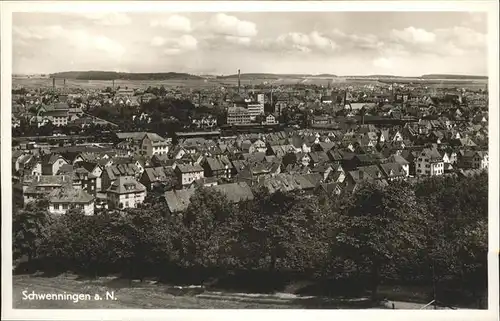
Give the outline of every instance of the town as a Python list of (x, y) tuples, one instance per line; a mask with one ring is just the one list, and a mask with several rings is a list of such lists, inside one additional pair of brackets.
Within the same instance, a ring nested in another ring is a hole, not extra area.
[[(169, 80), (140, 80), (108, 79), (99, 81), (63, 78), (59, 73), (35, 80), (39, 85), (30, 85), (30, 79), (15, 79), (12, 94), (12, 171), (15, 274), (38, 271), (55, 274), (69, 271), (96, 278), (100, 275), (119, 275), (131, 281), (152, 278), (170, 286), (172, 304), (160, 299), (156, 306), (212, 307), (235, 300), (261, 307), (304, 307), (302, 294), (313, 296), (307, 307), (412, 308), (485, 307), (488, 195), (488, 95), (486, 79), (446, 79), (447, 75), (429, 75), (418, 78), (299, 76), (294, 81), (239, 73), (232, 76), (211, 78), (175, 73), (177, 85), (169, 85)], [(271, 293), (271, 298), (256, 299), (255, 293), (287, 292), (288, 299)], [(196, 295), (198, 304), (184, 302), (185, 295)], [(338, 297), (354, 296), (354, 301), (338, 301)], [(56, 282), (75, 282), (61, 277)], [(20, 278), (17, 287), (28, 282)], [(232, 294), (234, 290), (251, 294)]]
[(62, 214), (75, 205), (89, 215), (104, 210), (133, 208), (144, 202), (148, 194), (160, 191), (171, 212), (182, 212), (187, 206), (196, 186), (213, 187), (235, 202), (253, 197), (253, 189), (264, 186), (269, 192), (298, 190), (313, 193), (319, 188), (334, 194), (353, 193), (364, 182), (387, 184), (395, 180), (417, 180), (424, 177), (447, 175), (469, 176), (488, 169), (488, 94), (485, 86), (471, 89), (422, 83), (379, 82), (375, 84), (339, 84), (324, 79), (322, 85), (306, 84), (277, 85), (264, 82), (254, 85), (241, 85), (239, 73), (237, 85), (206, 88), (175, 87), (167, 89), (163, 86), (133, 89), (115, 86), (115, 81), (109, 81), (109, 87), (88, 89), (66, 86), (66, 79), (48, 79), (45, 87), (12, 89), (12, 125), (13, 135), (12, 158), (14, 201), (21, 207), (43, 196), (47, 198), (49, 213)]

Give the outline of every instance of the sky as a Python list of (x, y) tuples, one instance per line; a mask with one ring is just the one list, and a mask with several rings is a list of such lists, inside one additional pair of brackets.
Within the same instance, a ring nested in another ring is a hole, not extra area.
[(185, 72), (193, 74), (235, 74), (239, 68), (242, 73), (266, 73), (359, 75), (386, 74), (405, 76), (417, 76), (432, 73), (487, 75), (487, 18), (485, 13), (456, 12), (242, 12), (130, 13), (83, 12), (79, 13), (13, 13), (13, 74), (33, 74), (69, 71), (99, 70), (129, 72)]

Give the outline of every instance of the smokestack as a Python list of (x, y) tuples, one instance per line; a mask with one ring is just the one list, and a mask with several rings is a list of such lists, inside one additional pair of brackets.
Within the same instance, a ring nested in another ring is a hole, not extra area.
[(240, 93), (240, 84), (241, 86), (240, 79), (240, 69), (238, 69), (238, 93)]
[(55, 78), (51, 79), (53, 80), (52, 83), (53, 83), (52, 86), (53, 84), (53, 89), (55, 89)]
[(112, 88), (114, 92), (115, 86), (115, 81), (113, 78), (112, 83)]
[(63, 82), (64, 88), (66, 85), (66, 79), (64, 79)]

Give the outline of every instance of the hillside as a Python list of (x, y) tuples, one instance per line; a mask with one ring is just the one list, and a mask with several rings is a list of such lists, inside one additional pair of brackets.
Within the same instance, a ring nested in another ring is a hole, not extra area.
[[(273, 79), (292, 78), (308, 77), (311, 75), (299, 74), (282, 74), (262, 73), (242, 73), (240, 76), (241, 79), (256, 79), (254, 78), (263, 79)], [(234, 75), (219, 76), (216, 78), (221, 79), (229, 79), (238, 78), (238, 74), (232, 74)]]
[(66, 79), (87, 80), (160, 80), (181, 79), (185, 80), (196, 79), (202, 79), (202, 77), (197, 76), (184, 73), (169, 72), (165, 73), (127, 73), (104, 71), (70, 71), (68, 72), (62, 72), (51, 74), (49, 78), (62, 78)]
[(421, 78), (428, 79), (488, 79), (488, 77), (487, 76), (467, 75), (461, 75), (443, 74), (429, 74), (425, 75), (422, 75)]

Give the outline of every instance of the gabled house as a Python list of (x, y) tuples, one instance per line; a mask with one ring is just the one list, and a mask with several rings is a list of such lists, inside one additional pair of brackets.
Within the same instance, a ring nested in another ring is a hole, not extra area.
[(186, 187), (191, 185), (195, 181), (204, 178), (204, 170), (201, 166), (197, 164), (193, 165), (187, 164), (178, 164), (174, 170), (178, 182), (178, 186), (182, 187)]
[(309, 155), (310, 160), (310, 164), (312, 167), (329, 162), (330, 160), (326, 152), (310, 152)]
[(395, 155), (391, 155), (388, 159), (388, 161), (392, 163), (396, 163), (400, 165), (405, 172), (405, 176), (408, 177), (410, 174), (409, 162), (400, 155), (396, 154)]
[(476, 151), (468, 150), (470, 151), (465, 151), (459, 154), (458, 161), (458, 166), (465, 169), (484, 169), (488, 168), (489, 159), (488, 158), (488, 151)]
[(288, 152), (283, 158), (283, 163), (285, 166), (290, 165), (300, 165), (304, 167), (305, 167), (309, 166), (311, 159), (308, 154), (300, 152), (301, 153), (292, 153)]
[(381, 164), (379, 165), (385, 177), (388, 181), (399, 180), (401, 180), (407, 177), (407, 173), (406, 171), (401, 164), (400, 164), (396, 162), (392, 163), (387, 163)]
[(144, 202), (144, 200), (147, 194), (146, 187), (142, 184), (138, 182), (134, 177), (130, 176), (121, 176), (114, 180), (111, 184), (106, 190), (108, 203), (108, 207), (111, 209), (117, 209), (134, 208), (138, 205)]
[(425, 148), (418, 156), (418, 158), (415, 163), (416, 163), (416, 176), (436, 176), (444, 174), (444, 165), (443, 158), (436, 149), (432, 148)]
[(163, 184), (167, 182), (172, 179), (176, 180), (174, 170), (170, 168), (160, 167), (153, 167), (151, 168), (146, 168), (143, 173), (139, 181), (142, 184), (146, 187), (148, 191), (151, 191), (155, 186)]
[(233, 167), (232, 163), (227, 156), (222, 156), (220, 157), (216, 157), (214, 158), (210, 157), (206, 158), (204, 162), (202, 162), (202, 166), (204, 170), (204, 176), (207, 177), (226, 178), (228, 179), (232, 177)]
[(45, 175), (56, 175), (59, 170), (63, 165), (68, 164), (68, 161), (65, 159), (59, 154), (46, 154), (41, 157), (42, 170), (42, 174)]
[(65, 214), (70, 208), (74, 207), (81, 210), (84, 215), (94, 215), (94, 201), (95, 197), (88, 193), (83, 189), (78, 189), (71, 186), (64, 186), (59, 188), (52, 190), (48, 196), (49, 207), (48, 209), (49, 213), (54, 214)]
[(113, 182), (120, 177), (125, 176), (129, 177), (139, 178), (140, 172), (138, 168), (133, 164), (127, 163), (129, 164), (114, 164), (110, 166), (105, 168), (101, 176), (101, 190), (107, 190), (112, 183)]
[(146, 155), (149, 157), (159, 154), (168, 154), (169, 148), (169, 144), (167, 140), (157, 134), (153, 133), (146, 133), (141, 141), (141, 148), (142, 154)]

